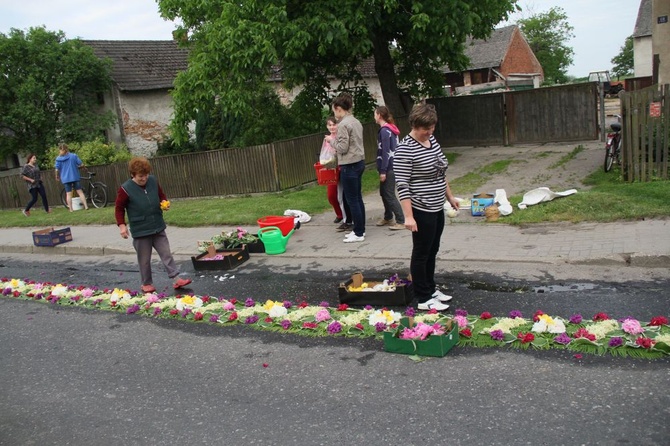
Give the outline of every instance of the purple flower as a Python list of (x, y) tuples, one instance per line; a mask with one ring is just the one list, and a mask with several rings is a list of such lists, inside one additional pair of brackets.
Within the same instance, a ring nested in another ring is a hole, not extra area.
[(280, 322), (280, 324), (284, 330), (287, 330), (291, 325), (291, 321), (286, 319)]
[(34, 298), (35, 300), (39, 300), (43, 298), (43, 294), (42, 293), (39, 293), (35, 294)]
[(126, 313), (127, 314), (133, 314), (140, 310), (140, 306), (138, 304), (134, 304), (127, 308)]
[(365, 305), (364, 309), (367, 310), (371, 310), (374, 308), (370, 305)]
[(571, 341), (571, 339), (569, 335), (568, 336), (565, 332), (560, 334), (554, 338), (554, 341), (560, 344), (565, 345), (569, 344)]
[(156, 307), (155, 307), (153, 311), (153, 315), (156, 316), (160, 314), (162, 310), (160, 309), (162, 308)]
[(575, 314), (570, 317), (569, 322), (573, 324), (579, 324), (582, 322), (582, 318), (583, 319), (581, 314)]
[(180, 314), (182, 317), (186, 317), (187, 315), (191, 313), (191, 309), (185, 308), (185, 310), (184, 308)]
[(245, 301), (245, 307), (253, 307), (255, 304), (254, 300), (250, 298), (247, 298)]
[(466, 310), (460, 309), (456, 309), (454, 314), (457, 316), (467, 317), (468, 314)]
[(612, 348), (618, 347), (623, 345), (623, 339), (620, 337), (613, 337), (609, 339), (608, 346)]
[(325, 301), (323, 301), (318, 305), (325, 308), (328, 308), (329, 307), (329, 303)]
[(340, 332), (342, 328), (342, 326), (339, 321), (334, 321), (329, 324), (327, 328), (327, 332), (330, 334), (335, 334)]
[(315, 320), (318, 322), (322, 322), (328, 320), (332, 318), (328, 310), (326, 309), (322, 309), (317, 312), (315, 316)]
[(416, 313), (416, 310), (412, 307), (407, 307), (407, 308), (404, 314), (409, 317), (414, 317)]
[(381, 332), (385, 331), (386, 327), (387, 327), (385, 323), (381, 322), (377, 322), (375, 325), (375, 328), (376, 332)]
[(12, 293), (12, 289), (8, 287), (4, 289), (3, 288), (2, 294), (6, 296)]
[(500, 331), (498, 328), (498, 330), (494, 330), (490, 332), (490, 335), (492, 339), (498, 341), (502, 341), (504, 337), (504, 334), (501, 329)]
[(284, 300), (283, 303), (283, 307), (288, 309), (292, 308), (293, 304), (289, 301), (288, 300)]
[(256, 315), (251, 315), (246, 318), (244, 322), (246, 324), (252, 324), (256, 323), (259, 319), (260, 318)]
[(521, 318), (523, 317), (521, 312), (518, 310), (513, 310), (509, 312), (508, 317), (513, 319), (516, 318)]
[(210, 316), (209, 321), (209, 322), (214, 323), (218, 322), (219, 318), (219, 316), (215, 314), (214, 314)]

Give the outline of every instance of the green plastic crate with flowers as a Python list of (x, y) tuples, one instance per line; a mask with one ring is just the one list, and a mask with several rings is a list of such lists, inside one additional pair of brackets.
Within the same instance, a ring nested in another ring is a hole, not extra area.
[(384, 331), (384, 350), (388, 352), (420, 356), (444, 357), (451, 348), (458, 344), (459, 336), (458, 325), (453, 323), (453, 319), (439, 315), (435, 321), (429, 322), (415, 321), (414, 317), (402, 317), (393, 331)]

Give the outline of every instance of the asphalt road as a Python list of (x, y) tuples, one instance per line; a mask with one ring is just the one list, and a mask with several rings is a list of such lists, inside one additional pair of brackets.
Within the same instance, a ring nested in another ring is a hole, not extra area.
[[(0, 444), (114, 445), (175, 444), (315, 444), (480, 444), (484, 445), (665, 444), (670, 437), (669, 414), (670, 359), (652, 361), (584, 355), (579, 359), (569, 352), (455, 348), (444, 358), (413, 362), (407, 356), (384, 353), (381, 341), (338, 338), (311, 338), (258, 331), (244, 327), (222, 327), (148, 318), (0, 298), (0, 357)], [(646, 278), (597, 282), (598, 268), (581, 267), (573, 272), (524, 272), (500, 274), (493, 268), (455, 268), (439, 277), (456, 296), (453, 306), (474, 313), (486, 310), (498, 315), (513, 309), (531, 313), (538, 309), (558, 315), (604, 311), (619, 317), (631, 314), (641, 319), (667, 313), (668, 280)], [(336, 286), (350, 272), (342, 266), (321, 271), (289, 261), (280, 268), (263, 266), (225, 273), (196, 274), (192, 291), (199, 294), (262, 298), (304, 298), (313, 303), (337, 300)], [(132, 258), (38, 258), (28, 255), (0, 256), (0, 275), (79, 284), (136, 287), (138, 274)], [(386, 275), (395, 265), (380, 265), (377, 273)], [(157, 267), (154, 274), (169, 284)]]

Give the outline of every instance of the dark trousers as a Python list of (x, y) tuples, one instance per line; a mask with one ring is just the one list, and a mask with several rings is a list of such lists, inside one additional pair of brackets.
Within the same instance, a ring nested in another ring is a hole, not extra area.
[(440, 245), (440, 240), (445, 224), (445, 217), (443, 211), (433, 212), (425, 212), (413, 208), (413, 215), (417, 224), (418, 232), (412, 232), (412, 237), (413, 245), (410, 266), (410, 270), (412, 277), (412, 285), (414, 294), (418, 302), (422, 303), (431, 299), (436, 287), (434, 276), (436, 264), (436, 258)]
[(156, 234), (143, 237), (133, 238), (133, 245), (136, 251), (142, 283), (142, 285), (149, 285), (153, 284), (151, 264), (152, 250), (155, 249), (159, 256), (169, 277), (174, 278), (179, 275), (180, 271), (175, 262), (171, 252), (169, 242), (165, 230)]
[(341, 165), (340, 180), (343, 186), (344, 195), (350, 211), (354, 226), (352, 231), (358, 236), (362, 236), (365, 232), (365, 209), (362, 196), (362, 176), (365, 169), (365, 162), (362, 160), (356, 163)]
[(404, 224), (404, 215), (400, 204), (396, 195), (395, 178), (393, 169), (389, 169), (386, 173), (386, 178), (384, 182), (380, 182), (380, 196), (381, 196), (384, 208), (384, 214), (383, 218), (386, 220), (390, 220), (395, 216), (395, 223)]
[(47, 198), (43, 183), (38, 186), (40, 187), (32, 188), (29, 191), (31, 195), (31, 199), (26, 206), (25, 211), (29, 211), (33, 205), (37, 202), (38, 194), (41, 197), (43, 206), (45, 211), (48, 211), (49, 209)]

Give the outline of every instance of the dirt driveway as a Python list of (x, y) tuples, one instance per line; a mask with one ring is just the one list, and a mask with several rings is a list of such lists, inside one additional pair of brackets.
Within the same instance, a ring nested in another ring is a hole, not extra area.
[[(547, 187), (556, 192), (572, 189), (583, 190), (588, 189), (581, 181), (597, 169), (601, 169), (604, 161), (604, 143), (598, 140), (562, 143), (528, 144), (511, 146), (469, 147), (446, 148), (447, 153), (456, 153), (461, 155), (447, 169), (447, 179), (452, 180), (475, 171), (480, 167), (497, 161), (508, 160), (513, 161), (504, 172), (490, 176), (488, 181), (476, 191), (454, 190), (457, 196), (468, 197), (475, 193), (485, 192), (494, 193), (496, 189), (504, 189), (509, 196), (523, 193), (538, 187)], [(567, 162), (561, 162), (579, 145), (585, 149)]]

